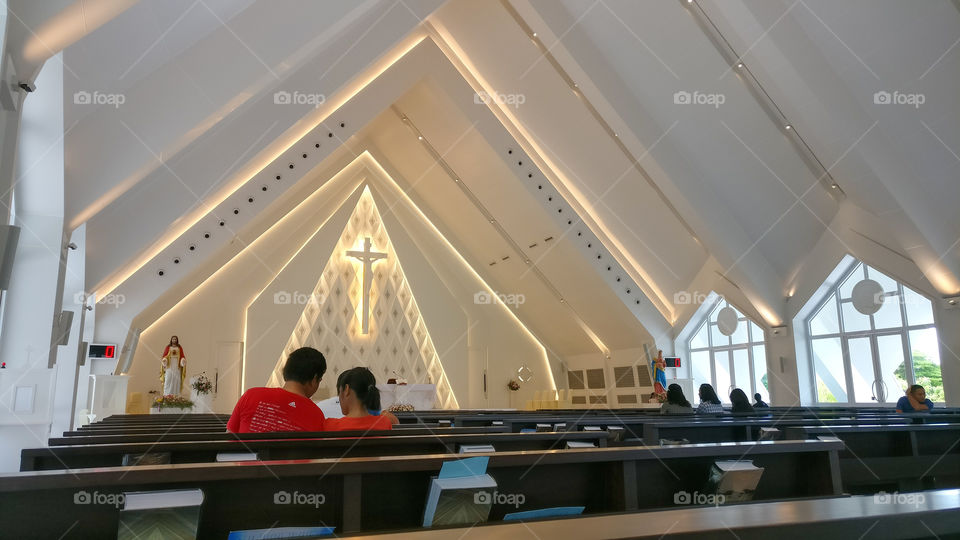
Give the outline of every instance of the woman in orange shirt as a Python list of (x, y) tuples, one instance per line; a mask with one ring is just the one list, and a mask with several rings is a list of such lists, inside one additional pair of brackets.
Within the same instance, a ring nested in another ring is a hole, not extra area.
[(392, 429), (392, 423), (387, 417), (371, 415), (370, 410), (378, 411), (381, 407), (379, 391), (376, 386), (375, 376), (366, 367), (356, 367), (342, 373), (337, 382), (337, 388), (340, 404), (344, 417), (338, 419), (328, 418), (324, 421), (324, 431), (337, 431), (358, 430), (365, 431), (388, 430)]

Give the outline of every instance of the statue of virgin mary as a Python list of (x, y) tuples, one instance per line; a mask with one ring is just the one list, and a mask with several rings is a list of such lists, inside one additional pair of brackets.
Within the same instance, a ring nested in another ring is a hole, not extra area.
[(186, 368), (185, 354), (179, 343), (178, 336), (171, 336), (169, 344), (165, 348), (161, 360), (161, 371), (160, 380), (164, 396), (171, 395), (180, 396), (182, 388), (182, 383), (185, 378)]

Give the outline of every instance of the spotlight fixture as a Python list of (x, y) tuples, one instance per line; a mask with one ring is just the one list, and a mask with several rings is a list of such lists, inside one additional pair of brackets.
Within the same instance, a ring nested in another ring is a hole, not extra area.
[(736, 66), (738, 69), (742, 69), (744, 66), (745, 65), (741, 62), (738, 62), (736, 65)]
[(423, 136), (421, 135), (422, 136), (418, 136), (418, 140), (422, 140), (421, 141), (423, 140)]
[(792, 129), (792, 125), (788, 124), (787, 124), (783, 127), (787, 130), (791, 130)]

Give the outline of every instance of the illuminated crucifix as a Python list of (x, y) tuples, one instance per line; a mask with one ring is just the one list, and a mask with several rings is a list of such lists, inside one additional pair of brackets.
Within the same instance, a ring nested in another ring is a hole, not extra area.
[(363, 262), (363, 288), (362, 307), (363, 311), (362, 318), (362, 334), (369, 334), (369, 298), (373, 275), (372, 270), (373, 263), (387, 257), (387, 253), (380, 253), (371, 251), (371, 241), (370, 237), (366, 237), (364, 241), (364, 251), (347, 251), (346, 255), (357, 259)]

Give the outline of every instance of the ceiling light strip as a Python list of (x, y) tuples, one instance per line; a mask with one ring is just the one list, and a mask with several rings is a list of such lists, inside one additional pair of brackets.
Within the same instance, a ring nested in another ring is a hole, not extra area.
[(610, 139), (625, 156), (631, 165), (646, 181), (659, 197), (664, 206), (670, 210), (692, 238), (702, 247), (699, 238), (694, 230), (645, 169), (639, 164), (639, 160), (622, 141), (615, 130), (611, 127), (582, 91), (556, 58), (539, 38), (537, 33), (526, 22), (517, 10), (510, 4), (509, 0), (500, 0), (503, 6), (521, 28), (530, 38), (541, 54), (550, 64), (571, 89), (576, 96), (607, 134)]
[(437, 164), (455, 183), (475, 207), (493, 227), (503, 239), (522, 259), (530, 268), (530, 272), (538, 278), (558, 300), (563, 305), (570, 311), (576, 321), (601, 352), (609, 356), (610, 350), (590, 328), (579, 314), (563, 296), (544, 273), (533, 263), (531, 258), (524, 252), (522, 246), (514, 240), (479, 199), (462, 180), (445, 159), (427, 139), (408, 116), (406, 115), (395, 104), (390, 106), (394, 112), (411, 131)]
[(698, 2), (681, 0), (681, 4), (687, 8), (697, 23), (720, 54), (729, 65), (731, 70), (739, 75), (759, 104), (775, 124), (783, 130), (799, 152), (802, 159), (830, 196), (839, 202), (846, 198), (845, 193), (793, 124), (789, 121), (783, 111), (738, 54), (714, 22)]

